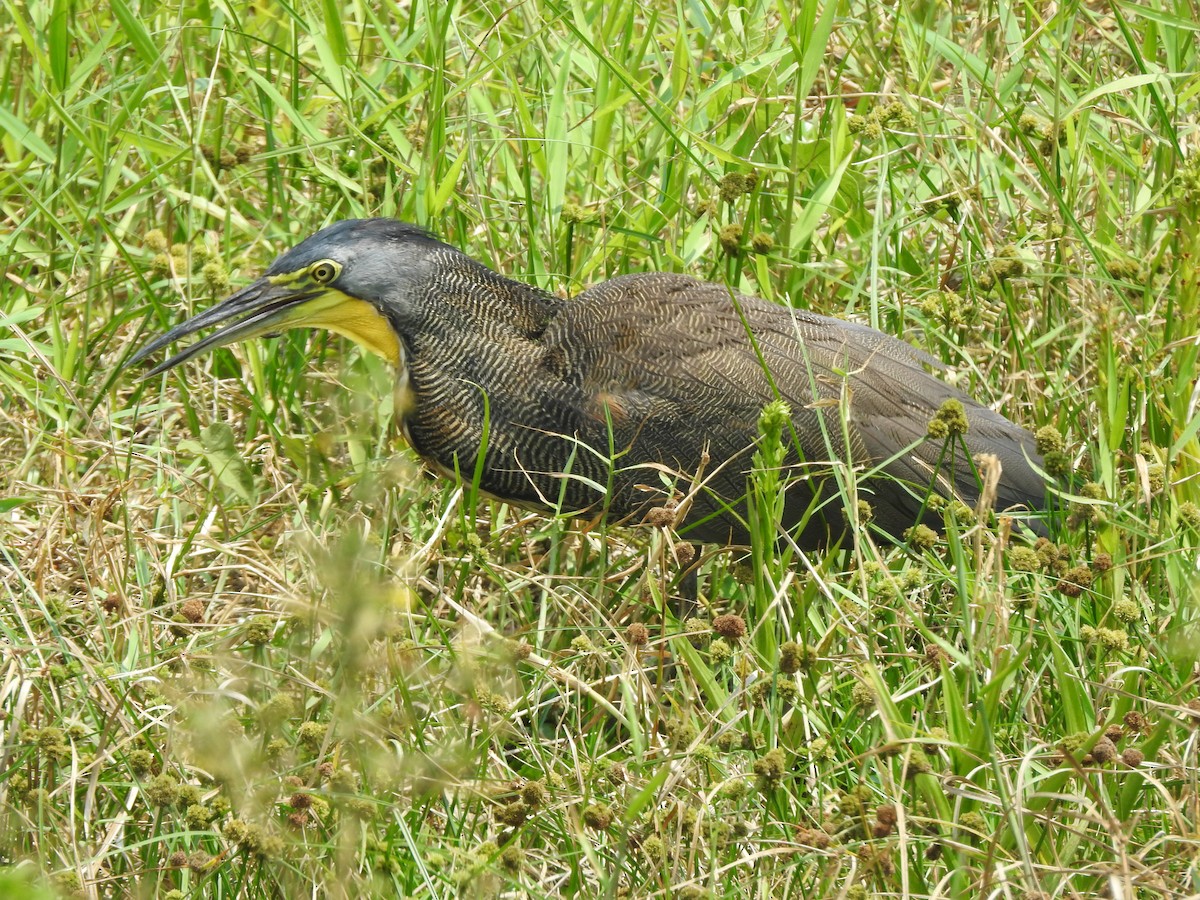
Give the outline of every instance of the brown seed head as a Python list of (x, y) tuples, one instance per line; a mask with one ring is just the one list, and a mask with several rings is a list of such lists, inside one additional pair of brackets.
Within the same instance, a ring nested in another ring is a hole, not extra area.
[(939, 666), (944, 662), (949, 660), (949, 656), (941, 646), (935, 643), (931, 642), (925, 645), (924, 652), (924, 656), (926, 663), (932, 666)]
[(184, 602), (180, 608), (180, 612), (187, 621), (194, 624), (203, 620), (205, 609), (205, 604), (199, 598), (193, 598)]
[(799, 670), (803, 664), (803, 648), (796, 641), (787, 641), (780, 646), (779, 667), (780, 671), (786, 674), (793, 674)]
[(631, 646), (638, 647), (645, 646), (649, 641), (649, 630), (645, 624), (640, 622), (633, 622), (628, 628), (626, 634), (627, 641)]
[(1117, 756), (1117, 750), (1115, 744), (1107, 737), (1101, 737), (1094, 745), (1090, 754), (1094, 762), (1101, 765), (1111, 761)]
[(804, 827), (799, 827), (796, 832), (796, 839), (798, 843), (818, 849), (827, 849), (832, 843), (831, 837), (825, 832), (821, 830)]
[(732, 641), (736, 641), (745, 636), (747, 629), (745, 621), (739, 616), (730, 614), (717, 616), (712, 623), (712, 629), (718, 635)]
[(691, 564), (696, 558), (696, 550), (693, 544), (686, 542), (682, 542), (674, 544), (674, 556), (677, 564), (681, 567), (685, 567)]
[(643, 519), (644, 523), (656, 527), (672, 528), (676, 524), (677, 518), (676, 509), (665, 506), (660, 506), (649, 509)]
[(1084, 591), (1091, 586), (1095, 576), (1087, 566), (1075, 566), (1070, 568), (1064, 573), (1062, 578), (1057, 584), (1057, 588), (1063, 595), (1073, 598), (1081, 596)]
[(303, 792), (298, 792), (291, 797), (288, 804), (295, 810), (302, 810), (310, 808), (313, 804), (313, 799), (311, 795)]
[(1145, 714), (1137, 711), (1131, 711), (1126, 713), (1123, 719), (1123, 723), (1130, 733), (1139, 734), (1146, 733), (1150, 728), (1150, 720)]

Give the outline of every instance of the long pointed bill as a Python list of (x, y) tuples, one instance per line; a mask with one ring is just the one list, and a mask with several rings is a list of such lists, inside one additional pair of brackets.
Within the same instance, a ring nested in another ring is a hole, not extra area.
[(125, 363), (123, 369), (135, 365), (170, 344), (210, 327), (221, 326), (216, 331), (149, 370), (143, 377), (153, 377), (215, 347), (294, 327), (322, 327), (350, 337), (372, 351), (394, 363), (400, 360), (399, 342), (387, 321), (369, 304), (322, 286), (297, 287), (294, 283), (275, 283), (265, 276), (216, 306), (193, 317), (146, 344)]

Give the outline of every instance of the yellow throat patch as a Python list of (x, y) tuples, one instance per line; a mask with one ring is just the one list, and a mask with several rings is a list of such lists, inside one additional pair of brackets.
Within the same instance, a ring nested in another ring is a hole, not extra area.
[(398, 367), (402, 364), (400, 343), (388, 320), (368, 302), (353, 298), (334, 290), (328, 291), (290, 309), (282, 319), (271, 323), (269, 331), (293, 327), (310, 327), (323, 328), (352, 339), (361, 346)]

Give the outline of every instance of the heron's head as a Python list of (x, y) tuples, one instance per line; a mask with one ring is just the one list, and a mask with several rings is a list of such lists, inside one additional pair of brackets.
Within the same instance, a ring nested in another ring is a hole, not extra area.
[(168, 345), (208, 328), (217, 330), (154, 367), (147, 376), (160, 373), (210, 349), (241, 340), (296, 327), (324, 328), (348, 337), (396, 365), (402, 361), (400, 341), (388, 313), (404, 302), (407, 288), (424, 280), (426, 260), (441, 244), (418, 227), (390, 219), (345, 220), (328, 226), (278, 258), (261, 278), (214, 307), (196, 315), (143, 346), (125, 365), (134, 365)]

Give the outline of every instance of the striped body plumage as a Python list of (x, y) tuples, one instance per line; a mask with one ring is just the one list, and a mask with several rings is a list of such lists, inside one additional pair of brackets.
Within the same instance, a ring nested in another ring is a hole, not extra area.
[[(408, 225), (387, 220), (356, 220), (331, 226), (282, 256), (258, 284), (148, 345), (137, 358), (200, 328), (241, 316), (236, 323), (158, 367), (160, 371), (212, 345), (275, 327), (288, 308), (317, 304), (333, 291), (348, 304), (366, 302), (380, 317), (376, 326), (330, 324), (327, 303), (318, 323), (347, 333), (401, 365), (407, 388), (405, 431), (414, 449), (437, 469), (472, 476), (482, 449), (481, 489), (518, 504), (576, 512), (606, 512), (610, 520), (638, 521), (652, 507), (688, 492), (701, 474), (680, 532), (695, 540), (744, 542), (748, 537), (743, 499), (763, 407), (778, 398), (791, 410), (783, 525), (807, 523), (797, 537), (804, 546), (822, 545), (844, 533), (846, 516), (831, 465), (859, 472), (858, 497), (871, 505), (876, 526), (897, 537), (916, 521), (938, 522), (925, 510), (929, 491), (974, 503), (980, 493), (978, 478), (966, 452), (994, 454), (1002, 464), (996, 507), (1042, 508), (1045, 488), (1029, 462), (1038, 460), (1031, 434), (929, 373), (938, 364), (908, 344), (863, 326), (736, 295), (723, 286), (673, 274), (632, 275), (611, 279), (568, 301), (503, 277)], [(945, 400), (961, 401), (970, 428), (957, 442), (926, 439), (927, 427)], [(395, 351), (386, 335), (361, 333), (368, 327), (388, 328)], [(284, 324), (308, 324), (295, 313)]]

